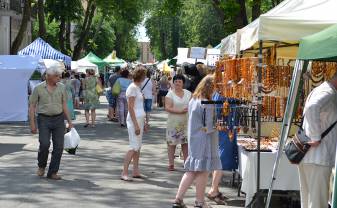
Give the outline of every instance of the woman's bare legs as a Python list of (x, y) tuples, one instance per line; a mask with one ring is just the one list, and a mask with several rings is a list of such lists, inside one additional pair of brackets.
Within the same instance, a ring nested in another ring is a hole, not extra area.
[(91, 114), (92, 126), (95, 126), (96, 114), (95, 109), (91, 109)]
[(176, 145), (169, 145), (168, 143), (168, 152), (169, 166), (173, 166), (174, 168), (174, 163), (175, 155)]
[(212, 184), (211, 188), (208, 193), (211, 196), (215, 196), (220, 192), (219, 189), (219, 185), (223, 175), (223, 171), (219, 170), (215, 170), (217, 171), (213, 171)]
[(207, 181), (209, 173), (204, 171), (202, 172), (198, 172), (195, 178), (196, 188), (196, 201), (200, 203), (205, 201), (205, 190), (207, 185)]
[(89, 124), (89, 116), (90, 118), (89, 110), (85, 110), (85, 112), (86, 124)]
[(184, 162), (185, 162), (188, 156), (188, 144), (186, 143), (187, 144), (182, 144), (181, 147), (183, 154)]
[(139, 151), (135, 151), (133, 155), (133, 176), (140, 176), (139, 166), (140, 150)]
[(192, 184), (195, 178), (196, 178), (197, 172), (186, 172), (183, 176), (180, 183), (176, 196), (176, 201), (183, 200), (185, 194), (188, 189)]
[(133, 150), (129, 150), (125, 156), (124, 161), (122, 176), (126, 176), (127, 178), (128, 174), (128, 171), (129, 165), (135, 153), (135, 151)]

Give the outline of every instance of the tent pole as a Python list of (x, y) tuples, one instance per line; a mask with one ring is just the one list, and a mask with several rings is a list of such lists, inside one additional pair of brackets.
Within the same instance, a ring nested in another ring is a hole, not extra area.
[(261, 130), (261, 122), (262, 102), (262, 79), (263, 59), (263, 42), (261, 39), (259, 42), (258, 67), (258, 91), (257, 100), (258, 104), (257, 121), (258, 122), (257, 129), (257, 174), (257, 190), (256, 190), (259, 195), (260, 191), (260, 150)]
[(293, 117), (296, 112), (298, 104), (297, 100), (298, 100), (300, 94), (299, 93), (303, 85), (302, 75), (306, 70), (308, 66), (309, 61), (304, 61), (296, 60), (295, 67), (293, 73), (290, 89), (288, 96), (286, 108), (282, 125), (280, 138), (277, 152), (272, 174), (270, 181), (270, 185), (269, 189), (265, 208), (269, 208), (270, 203), (271, 199), (274, 182), (276, 180), (276, 176), (280, 160), (283, 152), (283, 148), (288, 136), (291, 126)]
[[(334, 208), (337, 208), (337, 186), (336, 173), (334, 177), (333, 190), (332, 188), (333, 192), (332, 201), (332, 206), (330, 207)], [(337, 169), (336, 170), (337, 166), (337, 155), (336, 153), (335, 164), (335, 173)]]

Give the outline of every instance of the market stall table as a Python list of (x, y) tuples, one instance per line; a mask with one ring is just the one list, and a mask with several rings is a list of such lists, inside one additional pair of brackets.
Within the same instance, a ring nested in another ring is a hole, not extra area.
[[(244, 150), (242, 146), (239, 146), (239, 174), (241, 175), (242, 179), (241, 191), (246, 194), (245, 206), (247, 206), (252, 200), (256, 192), (257, 182), (257, 152), (251, 152)], [(280, 161), (279, 170), (278, 174), (275, 181), (274, 190), (291, 191), (299, 191), (299, 180), (297, 166), (290, 163), (284, 154), (283, 154)], [(270, 178), (271, 176), (275, 158), (276, 158), (276, 152), (261, 152), (260, 189), (268, 189), (270, 185)]]

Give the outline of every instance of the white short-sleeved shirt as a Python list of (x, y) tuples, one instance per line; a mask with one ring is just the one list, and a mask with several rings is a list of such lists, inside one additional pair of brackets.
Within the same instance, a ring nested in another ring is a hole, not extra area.
[[(336, 89), (327, 82), (324, 82), (319, 86), (312, 91), (307, 100), (305, 104), (304, 111), (304, 117), (303, 128), (307, 136), (313, 141), (321, 141), (321, 134), (333, 124), (337, 119), (337, 94)], [(317, 147), (311, 147), (305, 156), (302, 161), (302, 163), (309, 164), (314, 164), (326, 166), (333, 167), (335, 163), (336, 148), (337, 140), (336, 138), (337, 134), (337, 124), (321, 142)]]
[[(134, 106), (135, 114), (136, 118), (141, 118), (146, 116), (143, 105), (144, 101), (143, 95), (141, 91), (140, 87), (139, 87), (133, 83), (131, 84), (130, 84), (126, 91), (126, 96), (127, 98), (131, 97), (135, 97), (135, 102)], [(128, 112), (127, 119), (128, 120), (132, 120)]]
[[(142, 85), (141, 85), (143, 89), (144, 98), (147, 99), (153, 99), (153, 93), (152, 95), (153, 91), (152, 93), (153, 85), (152, 80), (150, 78), (146, 78), (142, 83)], [(145, 88), (144, 86), (145, 84)]]

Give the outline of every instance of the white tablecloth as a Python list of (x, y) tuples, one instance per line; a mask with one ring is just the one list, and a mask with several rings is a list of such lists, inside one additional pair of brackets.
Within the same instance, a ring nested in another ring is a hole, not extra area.
[[(248, 205), (251, 201), (256, 193), (257, 179), (257, 152), (248, 152), (244, 150), (239, 145), (239, 172), (242, 178), (242, 182), (241, 191), (246, 193), (246, 199), (245, 204)], [(280, 161), (277, 175), (274, 183), (273, 190), (299, 190), (299, 180), (297, 166), (290, 163), (283, 153)], [(276, 158), (276, 152), (261, 152), (260, 156), (261, 160), (260, 175), (260, 189), (269, 189), (274, 162)]]

